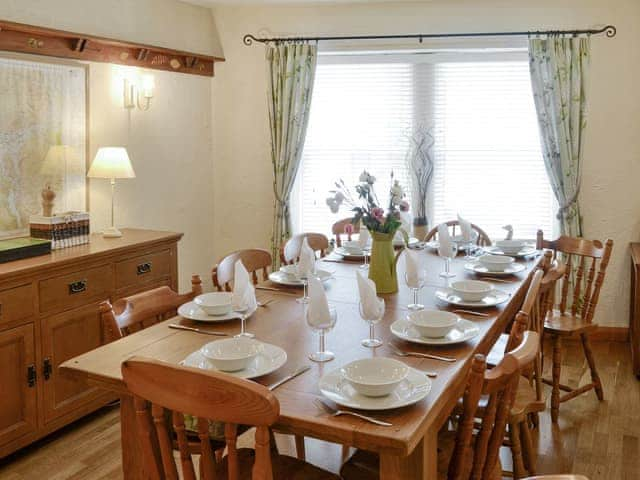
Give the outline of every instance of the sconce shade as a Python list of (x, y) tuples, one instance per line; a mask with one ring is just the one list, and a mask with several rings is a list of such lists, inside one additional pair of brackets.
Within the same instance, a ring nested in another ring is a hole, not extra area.
[(135, 173), (132, 167), (127, 151), (124, 147), (101, 147), (98, 151), (87, 174), (88, 178), (106, 178), (110, 179), (131, 178), (135, 178)]
[(67, 145), (51, 145), (48, 150), (41, 167), (40, 172), (41, 175), (50, 176), (56, 175), (64, 171), (68, 164), (73, 164), (78, 158), (76, 149), (74, 147)]

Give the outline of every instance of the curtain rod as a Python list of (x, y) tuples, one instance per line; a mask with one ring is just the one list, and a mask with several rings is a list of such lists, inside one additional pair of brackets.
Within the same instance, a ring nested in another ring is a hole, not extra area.
[(436, 38), (454, 38), (487, 37), (526, 36), (551, 35), (564, 35), (568, 36), (605, 34), (609, 38), (614, 37), (618, 31), (614, 25), (608, 25), (598, 29), (568, 30), (525, 31), (515, 32), (478, 32), (456, 33), (437, 33), (415, 34), (379, 35), (334, 36), (316, 37), (284, 37), (258, 38), (251, 34), (246, 34), (243, 38), (243, 43), (248, 46), (252, 45), (254, 42), (263, 43), (278, 43), (298, 41), (348, 41), (365, 40), (388, 39), (417, 39), (422, 43), (423, 39)]

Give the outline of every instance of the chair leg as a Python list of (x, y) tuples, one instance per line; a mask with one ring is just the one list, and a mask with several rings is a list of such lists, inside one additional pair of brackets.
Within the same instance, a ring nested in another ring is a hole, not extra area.
[(531, 476), (536, 474), (536, 453), (534, 449), (531, 435), (531, 431), (527, 421), (525, 420), (520, 427), (521, 431), (523, 456), (525, 466), (527, 470), (528, 475)]
[(551, 416), (553, 424), (558, 422), (560, 399), (560, 386), (561, 364), (561, 338), (557, 335), (553, 335), (552, 379), (553, 379), (552, 385), (551, 406)]
[(299, 460), (306, 461), (305, 440), (304, 436), (299, 435), (295, 435), (296, 456)]
[(599, 400), (602, 401), (604, 400), (604, 396), (601, 381), (596, 369), (595, 361), (593, 355), (591, 347), (587, 333), (582, 333), (581, 336), (582, 344), (586, 359), (590, 368), (591, 378), (595, 386), (595, 392)]
[(341, 464), (343, 464), (348, 460), (350, 453), (350, 447), (347, 445), (342, 444), (341, 455)]
[(515, 479), (523, 478), (526, 475), (523, 461), (520, 430), (520, 424), (516, 423), (509, 423), (509, 433), (513, 463), (513, 475)]

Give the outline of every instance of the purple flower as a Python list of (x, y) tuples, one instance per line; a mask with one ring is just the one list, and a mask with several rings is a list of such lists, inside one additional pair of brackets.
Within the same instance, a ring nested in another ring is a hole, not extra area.
[(376, 207), (372, 209), (371, 213), (374, 218), (375, 219), (380, 222), (382, 222), (384, 218), (384, 209), (383, 209), (379, 207)]
[(405, 200), (403, 200), (399, 203), (399, 207), (400, 211), (404, 212), (408, 212), (410, 208), (410, 207), (409, 203)]

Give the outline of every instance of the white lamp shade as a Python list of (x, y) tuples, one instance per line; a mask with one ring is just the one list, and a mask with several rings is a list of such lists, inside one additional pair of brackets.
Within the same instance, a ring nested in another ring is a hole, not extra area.
[(135, 178), (135, 173), (132, 167), (127, 151), (124, 147), (101, 147), (98, 151), (87, 174), (91, 178), (106, 178), (110, 179), (131, 178)]

